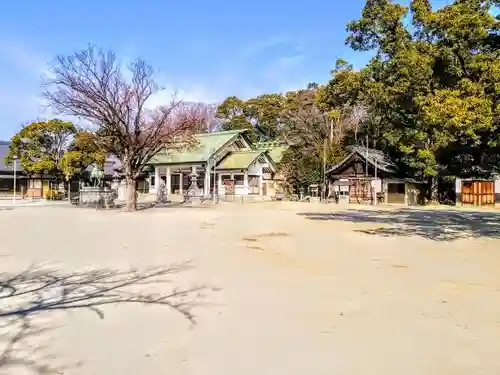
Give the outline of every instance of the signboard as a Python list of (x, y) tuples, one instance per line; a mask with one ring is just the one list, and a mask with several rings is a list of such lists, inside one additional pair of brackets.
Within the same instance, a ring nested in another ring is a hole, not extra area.
[(225, 179), (227, 180), (224, 180), (225, 191), (225, 195), (234, 195), (235, 193), (235, 180)]
[(371, 181), (372, 188), (374, 188), (375, 192), (378, 193), (382, 192), (382, 183), (380, 179), (376, 179)]

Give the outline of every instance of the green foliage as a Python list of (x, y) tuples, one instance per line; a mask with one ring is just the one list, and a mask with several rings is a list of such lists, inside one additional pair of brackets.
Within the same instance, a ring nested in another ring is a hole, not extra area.
[[(456, 176), (487, 176), (500, 171), (500, 15), (494, 16), (493, 7), (500, 5), (500, 0), (456, 0), (438, 9), (433, 9), (430, 0), (411, 0), (408, 7), (389, 0), (367, 0), (360, 18), (347, 24), (348, 36), (346, 42), (354, 51), (373, 52), (372, 60), (360, 70), (356, 70), (347, 61), (340, 59), (335, 64), (330, 81), (324, 85), (310, 85), (307, 90), (297, 90), (284, 95), (265, 95), (245, 101), (234, 97), (228, 98), (219, 108), (218, 114), (228, 128), (249, 128), (255, 130), (254, 137), (275, 137), (285, 140), (293, 145), (283, 157), (281, 168), (295, 186), (318, 183), (321, 178), (322, 154), (322, 141), (328, 134), (324, 114), (334, 121), (336, 138), (331, 135), (327, 154), (329, 163), (343, 154), (343, 146), (348, 143), (361, 143), (368, 137), (369, 146), (381, 149), (394, 158), (402, 170), (416, 178), (432, 180), (435, 187), (437, 179), (451, 180)], [(344, 121), (351, 116), (357, 111), (360, 115), (358, 121)]]
[(22, 167), (27, 173), (42, 173), (47, 172), (55, 174), (63, 174), (69, 180), (75, 173), (79, 172), (92, 164), (103, 166), (106, 156), (99, 144), (97, 135), (87, 131), (78, 131), (71, 122), (54, 119), (44, 122), (32, 122), (21, 129), (11, 140), (9, 152), (6, 158), (6, 163), (12, 163), (15, 156), (19, 159)]
[(217, 108), (216, 117), (222, 121), (222, 130), (245, 129), (250, 129), (249, 136), (254, 141), (261, 139), (273, 139), (279, 136), (279, 129), (281, 122), (281, 114), (285, 105), (285, 97), (280, 94), (266, 94), (246, 100), (242, 100), (236, 97), (229, 97)]
[(310, 185), (315, 184), (321, 185), (323, 182), (323, 156), (326, 151), (326, 168), (336, 163), (345, 158), (345, 151), (343, 147), (333, 144), (328, 144), (326, 149), (318, 145), (314, 152), (307, 152), (303, 145), (296, 145), (289, 148), (284, 152), (283, 157), (279, 166), (279, 171), (284, 175), (288, 192), (297, 192), (299, 188), (303, 188), (307, 190)]
[[(491, 13), (493, 1), (459, 0), (433, 11), (429, 0), (415, 0), (407, 7), (384, 0), (368, 0), (359, 20), (349, 23), (347, 43), (355, 50), (376, 52), (374, 58), (361, 71), (354, 71), (348, 63), (339, 60), (328, 84), (321, 88), (318, 98), (320, 105), (327, 110), (356, 103), (369, 109), (370, 118), (363, 124), (375, 143), (396, 158), (403, 168), (418, 178), (446, 178), (476, 174), (480, 171), (497, 172), (500, 166), (497, 161), (499, 139), (497, 130), (500, 124), (500, 55), (498, 47), (500, 22)], [(412, 30), (405, 26), (406, 17), (411, 17)]]
[(94, 133), (87, 131), (80, 131), (76, 136), (73, 145), (65, 153), (59, 165), (60, 170), (63, 172), (68, 181), (74, 174), (80, 172), (90, 165), (95, 165), (102, 169), (103, 167), (107, 156), (98, 142), (99, 137)]
[(70, 145), (77, 131), (72, 123), (56, 119), (43, 122), (33, 122), (23, 127), (17, 134), (12, 137), (9, 152), (6, 158), (6, 162), (10, 164), (16, 156), (19, 159), (22, 167), (26, 172), (31, 173), (56, 172), (65, 152)]
[(308, 185), (321, 183), (322, 179), (322, 160), (317, 155), (304, 153), (300, 147), (291, 147), (284, 152), (280, 167), (280, 172), (284, 174), (286, 183), (286, 187), (289, 192), (297, 192), (300, 187), (307, 189)]
[(44, 198), (48, 200), (63, 200), (64, 198), (64, 193), (54, 190), (47, 190), (45, 193), (45, 194)]
[(216, 113), (216, 117), (222, 120), (222, 130), (249, 129), (253, 129), (253, 125), (247, 117), (247, 110), (246, 103), (242, 100), (234, 96), (226, 98), (219, 106)]
[[(217, 116), (223, 122), (223, 130), (238, 129), (251, 129), (250, 135), (253, 141), (260, 139), (276, 139), (294, 145), (285, 154), (280, 164), (281, 171), (292, 188), (307, 187), (311, 184), (322, 183), (324, 145), (324, 141), (330, 137), (331, 118), (318, 107), (316, 100), (317, 92), (319, 88), (317, 84), (311, 83), (308, 88), (289, 92), (284, 95), (278, 94), (266, 94), (253, 98), (244, 101), (235, 97), (229, 97), (218, 107)], [(336, 142), (329, 141), (326, 149), (328, 165), (344, 155), (342, 146)], [(334, 117), (334, 113), (329, 114)]]

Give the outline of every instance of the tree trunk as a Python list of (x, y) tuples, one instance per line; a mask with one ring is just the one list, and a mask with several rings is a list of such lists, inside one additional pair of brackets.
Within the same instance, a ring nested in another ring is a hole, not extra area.
[(439, 202), (438, 180), (438, 177), (436, 176), (431, 178), (430, 195), (430, 200), (432, 204), (438, 204)]
[(127, 203), (126, 205), (127, 211), (131, 212), (136, 211), (137, 207), (137, 197), (136, 182), (137, 184), (136, 178), (129, 176), (126, 177), (127, 189)]

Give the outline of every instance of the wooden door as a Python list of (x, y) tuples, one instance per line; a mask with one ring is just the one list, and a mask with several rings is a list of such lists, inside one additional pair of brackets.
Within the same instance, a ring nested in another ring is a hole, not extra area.
[(353, 179), (349, 187), (349, 195), (350, 203), (370, 203), (373, 197), (372, 193), (371, 182), (369, 179)]
[(461, 200), (462, 204), (468, 204), (477, 206), (494, 205), (495, 201), (494, 181), (474, 180), (470, 181), (462, 181)]

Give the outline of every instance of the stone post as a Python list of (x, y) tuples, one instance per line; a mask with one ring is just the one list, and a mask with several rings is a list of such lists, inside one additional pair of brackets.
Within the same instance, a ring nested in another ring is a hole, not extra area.
[(462, 181), (460, 178), (456, 178), (455, 181), (455, 191), (456, 197), (455, 201), (456, 205), (461, 205), (461, 191)]
[[(210, 195), (210, 191), (211, 185), (210, 187), (211, 179), (211, 170), (210, 165), (208, 162), (207, 165), (205, 169), (205, 173), (204, 190), (204, 195), (206, 196)], [(215, 182), (214, 183), (215, 185)]]
[(248, 175), (248, 170), (245, 170), (244, 173), (244, 189), (246, 194), (249, 194), (249, 190)]
[(159, 186), (160, 176), (160, 171), (158, 166), (155, 166), (155, 180), (154, 189), (157, 190)]
[(171, 168), (172, 167), (168, 166), (166, 168), (166, 191), (167, 197), (170, 193), (171, 195)]

